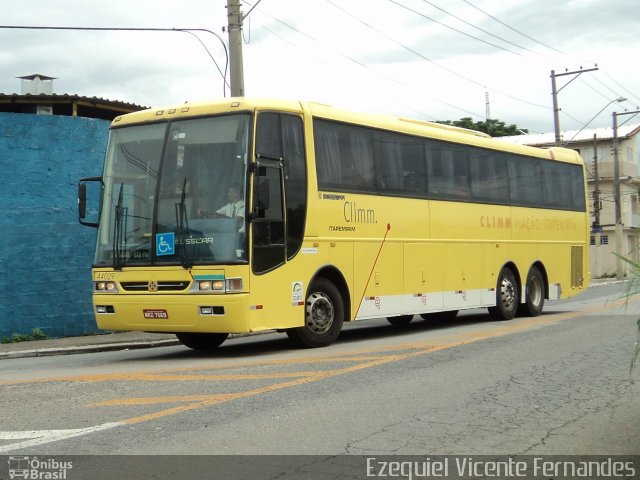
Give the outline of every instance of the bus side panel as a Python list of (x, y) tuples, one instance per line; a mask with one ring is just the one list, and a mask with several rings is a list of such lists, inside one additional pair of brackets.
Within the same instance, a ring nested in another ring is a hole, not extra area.
[(341, 240), (330, 242), (323, 242), (329, 250), (330, 260), (330, 264), (338, 270), (344, 278), (348, 286), (348, 291), (342, 292), (343, 297), (349, 296), (351, 306), (351, 310), (348, 314), (348, 320), (354, 319), (359, 305), (360, 296), (362, 293), (362, 289), (358, 292), (355, 288), (354, 281), (354, 242), (351, 240)]
[(482, 269), (483, 243), (447, 243), (445, 256), (446, 260), (444, 290), (444, 310), (456, 310), (481, 307), (482, 303)]
[(358, 305), (362, 301), (356, 318), (372, 318), (396, 315), (405, 309), (403, 286), (403, 251), (401, 242), (387, 241), (381, 250), (381, 241), (367, 242), (358, 243), (358, 247), (354, 249), (354, 294)]
[(511, 223), (511, 206), (487, 205), (459, 202), (430, 201), (431, 230), (433, 239), (446, 245), (446, 252), (442, 255), (443, 261), (442, 270), (445, 280), (443, 288), (444, 301), (443, 310), (449, 310), (494, 306), (496, 299), (495, 289), (500, 268), (510, 259), (512, 234)]
[(445, 251), (445, 243), (406, 243), (404, 247), (404, 291), (408, 294), (406, 314), (417, 314), (441, 311), (443, 307), (444, 278), (443, 274), (446, 270)]
[(485, 205), (473, 203), (457, 202), (430, 201), (431, 238), (437, 241), (454, 242), (505, 242), (512, 240), (511, 206)]
[(324, 243), (316, 247), (306, 241), (299, 253), (285, 264), (267, 273), (260, 275), (252, 275), (251, 282), (251, 305), (249, 305), (250, 324), (250, 331), (258, 331), (268, 329), (282, 329), (302, 326), (304, 322), (304, 301), (311, 277), (318, 269), (320, 265), (329, 264), (329, 245)]

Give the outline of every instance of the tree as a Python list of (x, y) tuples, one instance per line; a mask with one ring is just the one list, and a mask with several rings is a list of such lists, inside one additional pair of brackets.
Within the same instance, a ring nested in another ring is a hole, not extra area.
[(451, 121), (449, 120), (436, 122), (439, 123), (459, 127), (486, 133), (493, 137), (509, 136), (527, 134), (529, 130), (519, 128), (517, 125), (513, 124), (507, 126), (504, 122), (496, 119), (489, 119), (485, 121), (476, 121), (475, 123), (471, 117), (464, 117), (459, 120)]

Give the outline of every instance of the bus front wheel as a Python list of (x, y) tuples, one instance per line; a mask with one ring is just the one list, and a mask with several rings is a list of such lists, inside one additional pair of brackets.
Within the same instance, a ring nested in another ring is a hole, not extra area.
[(341, 331), (344, 320), (344, 303), (342, 297), (334, 284), (325, 278), (319, 278), (311, 283), (308, 289), (305, 305), (305, 320), (304, 326), (286, 330), (286, 333), (293, 342), (302, 347), (311, 348), (323, 347), (332, 344), (338, 337)]
[(212, 350), (221, 345), (227, 338), (229, 334), (227, 333), (190, 333), (185, 332), (181, 333), (176, 333), (176, 336), (183, 345), (192, 349), (201, 351)]
[(517, 312), (519, 303), (519, 288), (514, 274), (512, 270), (508, 268), (503, 268), (500, 272), (497, 284), (496, 293), (496, 307), (489, 307), (489, 312), (492, 318), (499, 320), (509, 320), (514, 318)]

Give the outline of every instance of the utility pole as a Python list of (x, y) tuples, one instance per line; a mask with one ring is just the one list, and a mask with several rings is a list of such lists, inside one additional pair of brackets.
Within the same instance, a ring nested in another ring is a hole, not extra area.
[(616, 262), (616, 276), (617, 280), (624, 280), (624, 275), (622, 260), (619, 255), (624, 255), (622, 250), (623, 238), (623, 231), (621, 205), (620, 176), (620, 172), (618, 148), (618, 122), (617, 117), (627, 115), (635, 115), (640, 113), (640, 110), (620, 113), (612, 112), (613, 124), (613, 144), (614, 166), (614, 190), (615, 212), (615, 252), (617, 253)]
[(490, 109), (489, 93), (487, 90), (485, 93), (485, 119), (487, 131), (487, 134), (490, 134), (489, 129), (490, 131), (490, 116), (491, 118)]
[(227, 7), (229, 47), (230, 78), (231, 88), (231, 97), (240, 97), (244, 96), (244, 78), (243, 65), (242, 42), (242, 24), (243, 18), (240, 11), (240, 0), (227, 0)]
[(601, 206), (599, 184), (599, 168), (598, 163), (597, 140), (597, 134), (594, 133), (593, 137), (594, 161), (594, 180), (593, 203), (594, 218), (593, 227), (594, 233), (598, 233), (601, 228), (600, 225), (600, 214)]
[[(583, 73), (593, 71), (600, 70), (596, 65), (594, 68), (587, 69), (583, 69), (580, 66), (580, 70), (576, 71), (560, 73), (556, 74), (554, 69), (551, 72), (552, 90), (552, 94), (554, 118), (555, 144), (560, 146), (561, 142), (559, 115), (560, 108), (558, 106), (557, 94), (570, 83)], [(556, 86), (556, 77), (565, 76), (568, 75), (576, 75), (558, 90)]]

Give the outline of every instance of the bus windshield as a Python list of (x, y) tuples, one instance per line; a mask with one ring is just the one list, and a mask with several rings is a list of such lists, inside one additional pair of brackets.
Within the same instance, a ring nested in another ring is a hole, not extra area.
[(95, 261), (95, 266), (112, 266), (117, 269), (127, 266), (165, 265), (181, 265), (186, 268), (200, 264), (242, 263), (247, 261), (246, 234), (246, 183), (250, 117), (247, 113), (116, 128), (111, 131), (104, 172), (104, 190)]

